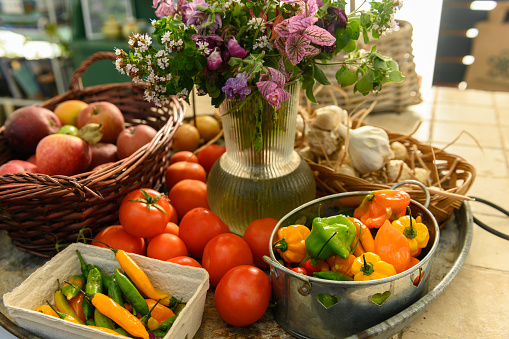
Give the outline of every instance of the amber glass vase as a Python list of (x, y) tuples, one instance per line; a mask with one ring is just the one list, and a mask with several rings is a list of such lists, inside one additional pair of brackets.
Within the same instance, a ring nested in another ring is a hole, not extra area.
[(279, 219), (298, 206), (315, 198), (316, 186), (313, 174), (309, 166), (294, 150), (295, 134), (300, 92), (300, 82), (294, 81), (286, 85), (284, 89), (292, 95), (276, 112), (258, 92), (248, 97), (240, 107), (239, 102), (232, 100), (225, 100), (220, 108), (226, 151), (210, 171), (207, 183), (207, 193), (210, 207), (230, 228), (232, 233), (242, 235), (251, 221), (264, 217)]

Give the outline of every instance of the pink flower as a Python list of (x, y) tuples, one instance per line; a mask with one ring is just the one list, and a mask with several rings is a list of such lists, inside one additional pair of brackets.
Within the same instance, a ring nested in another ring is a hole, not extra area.
[(215, 70), (219, 68), (221, 66), (222, 62), (221, 55), (217, 47), (213, 50), (213, 51), (207, 58), (207, 65), (210, 70)]
[(285, 80), (285, 75), (279, 71), (271, 67), (268, 67), (268, 73), (261, 76), (260, 81), (256, 84), (261, 93), (269, 103), (269, 104), (277, 109), (281, 108), (281, 103), (287, 100), (291, 97), (290, 93), (284, 90)]

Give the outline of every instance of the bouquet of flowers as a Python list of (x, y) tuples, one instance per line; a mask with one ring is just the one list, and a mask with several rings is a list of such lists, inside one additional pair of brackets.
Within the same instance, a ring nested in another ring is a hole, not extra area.
[(283, 88), (288, 81), (300, 81), (310, 102), (317, 103), (312, 92), (316, 82), (325, 85), (331, 84), (323, 71), (323, 67), (337, 67), (336, 80), (340, 86), (355, 86), (354, 90), (365, 94), (382, 89), (383, 84), (394, 81), (401, 82), (404, 78), (398, 70), (398, 64), (390, 58), (380, 54), (375, 47), (368, 51), (357, 48), (356, 41), (362, 38), (365, 43), (395, 29), (394, 12), (402, 6), (402, 1), (392, 0), (372, 0), (368, 10), (360, 10), (366, 1), (357, 9), (347, 15), (345, 11), (347, 0), (153, 0), (156, 16), (160, 19), (151, 21), (154, 28), (153, 34), (133, 34), (129, 40), (130, 51), (116, 49), (116, 67), (118, 71), (129, 75), (134, 82), (146, 82), (148, 86), (145, 93), (145, 99), (160, 106), (170, 94), (189, 101), (189, 94), (195, 87), (198, 95), (209, 95), (214, 106), (218, 108), (225, 99), (241, 101), (258, 91), (277, 110), (291, 95)]

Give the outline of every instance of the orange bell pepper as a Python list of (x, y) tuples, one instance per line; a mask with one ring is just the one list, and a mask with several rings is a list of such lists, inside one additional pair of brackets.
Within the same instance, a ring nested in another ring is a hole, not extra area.
[(301, 263), (306, 257), (306, 250), (305, 239), (310, 233), (310, 229), (303, 225), (292, 225), (279, 228), (277, 234), (279, 239), (273, 246), (281, 256), (287, 263)]
[(375, 237), (375, 253), (379, 255), (383, 260), (394, 266), (397, 272), (400, 273), (408, 269), (411, 257), (410, 252), (410, 248), (406, 237), (386, 220), (382, 227), (379, 228)]
[(363, 200), (360, 205), (354, 211), (354, 217), (358, 219), (369, 228), (378, 228), (382, 226), (385, 220), (396, 219), (405, 214), (406, 209), (409, 204), (411, 199), (409, 194), (404, 191), (395, 189), (397, 190), (381, 190), (370, 192)]

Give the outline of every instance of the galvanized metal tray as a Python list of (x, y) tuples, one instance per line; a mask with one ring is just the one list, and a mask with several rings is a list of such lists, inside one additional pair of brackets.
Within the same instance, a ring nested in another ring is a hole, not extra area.
[[(462, 267), (470, 249), (473, 233), (473, 217), (468, 203), (464, 202), (460, 208), (454, 212), (451, 218), (441, 230), (440, 241), (434, 262), (428, 291), (423, 297), (401, 312), (386, 320), (349, 338), (389, 338), (403, 330), (421, 315), (424, 311), (453, 281)], [(256, 323), (242, 328), (229, 326), (220, 318), (214, 306), (212, 288), (207, 295), (202, 324), (195, 337), (196, 339), (208, 338), (291, 338), (291, 335), (282, 329), (269, 312)], [(43, 259), (21, 252), (14, 248), (7, 236), (3, 232), (0, 236), (0, 295), (10, 291), (18, 285), (48, 259)], [(0, 325), (17, 338), (26, 339), (40, 339), (21, 328), (11, 321), (3, 304), (0, 302)]]

